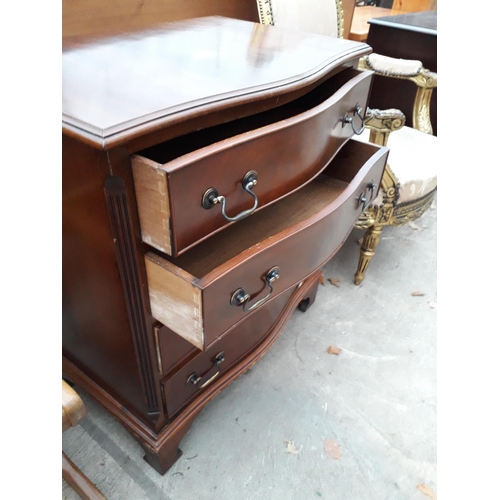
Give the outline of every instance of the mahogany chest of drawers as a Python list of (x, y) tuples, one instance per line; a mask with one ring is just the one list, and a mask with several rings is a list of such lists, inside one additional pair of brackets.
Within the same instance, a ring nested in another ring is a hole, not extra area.
[(201, 407), (254, 363), (271, 347), (297, 305), (304, 311), (313, 303), (322, 267), (342, 245), (365, 206), (375, 197), (389, 151), (351, 138), (361, 129), (373, 74), (356, 70), (358, 59), (371, 51), (368, 45), (219, 17), (207, 17), (163, 25), (159, 28), (86, 41), (63, 50), (63, 372), (109, 410), (136, 438), (146, 452), (146, 461), (163, 474), (179, 456), (178, 445)]

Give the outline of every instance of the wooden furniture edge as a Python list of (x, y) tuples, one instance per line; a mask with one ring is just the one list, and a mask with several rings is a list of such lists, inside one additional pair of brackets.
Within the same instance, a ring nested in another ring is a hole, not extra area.
[(67, 456), (63, 451), (62, 454), (62, 477), (83, 500), (106, 500), (106, 498), (100, 491), (81, 471)]
[[(202, 408), (221, 391), (258, 361), (271, 347), (283, 330), (295, 309), (310, 291), (313, 296), (308, 305), (312, 304), (322, 272), (318, 269), (305, 279), (289, 301), (278, 319), (263, 340), (246, 356), (244, 360), (228, 371), (204, 391), (178, 414), (168, 422), (166, 426), (157, 433), (150, 429), (138, 417), (131, 413), (109, 394), (71, 362), (63, 357), (63, 372), (65, 376), (82, 388), (117, 419), (132, 435), (142, 447), (146, 453), (145, 460), (162, 475), (173, 465), (181, 453), (177, 448), (180, 442), (189, 429), (195, 417)], [(162, 453), (169, 456), (162, 462), (160, 457)]]
[[(317, 223), (340, 208), (344, 204), (349, 201), (358, 188), (363, 178), (370, 169), (388, 153), (388, 148), (380, 146), (375, 146), (372, 155), (356, 174), (342, 193), (329, 204), (325, 207), (306, 219), (294, 225), (289, 227), (269, 238), (259, 244), (260, 252), (266, 249), (279, 244), (284, 240), (304, 230), (310, 226)], [(227, 273), (237, 266), (242, 264), (254, 256), (255, 252), (254, 248), (249, 248), (236, 256), (228, 260), (223, 264), (207, 274), (197, 281), (197, 285), (202, 289), (207, 287), (221, 276)], [(331, 255), (322, 265), (323, 265), (334, 256), (345, 240), (343, 240), (340, 246), (334, 249)], [(330, 164), (329, 162), (313, 179), (326, 170)], [(365, 147), (372, 147), (373, 145), (359, 142)], [(292, 194), (301, 188), (297, 188), (287, 194)], [(267, 205), (268, 206), (285, 197), (282, 197)]]
[[(327, 60), (309, 72), (294, 76), (259, 87), (247, 89), (244, 93), (229, 92), (211, 100), (207, 99), (188, 108), (172, 111), (156, 116), (138, 118), (129, 124), (122, 124), (121, 128), (105, 129), (91, 129), (69, 116), (63, 113), (62, 132), (96, 148), (106, 150), (129, 142), (141, 136), (146, 136), (167, 127), (171, 127), (179, 123), (188, 121), (194, 117), (196, 122), (200, 115), (209, 115), (224, 110), (233, 109), (250, 104), (249, 110), (259, 102), (269, 98), (274, 102), (278, 96), (290, 94), (302, 89), (309, 90), (311, 85), (334, 73), (337, 68), (341, 68), (346, 64), (352, 65), (356, 60), (371, 53), (371, 49), (367, 44), (360, 42), (357, 47)], [(245, 115), (238, 114), (234, 119)]]
[(83, 402), (83, 401), (76, 392), (66, 381), (62, 380), (62, 431), (63, 433), (70, 428), (76, 426), (84, 419), (87, 414), (87, 411)]

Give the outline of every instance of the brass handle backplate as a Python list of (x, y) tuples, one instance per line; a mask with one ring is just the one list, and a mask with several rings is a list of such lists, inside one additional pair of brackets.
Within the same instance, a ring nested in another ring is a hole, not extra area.
[(280, 270), (278, 266), (275, 266), (267, 272), (265, 277), (265, 281), (270, 290), (267, 295), (253, 304), (252, 306), (248, 307), (250, 296), (249, 294), (245, 292), (243, 288), (239, 288), (231, 295), (230, 304), (236, 306), (243, 305), (243, 311), (248, 312), (254, 310), (265, 302), (266, 302), (273, 292), (273, 288), (272, 284), (275, 280), (279, 279), (279, 274)]
[(206, 190), (202, 198), (202, 207), (206, 209), (212, 209), (216, 204), (221, 204), (222, 208), (221, 207), (222, 214), (227, 221), (238, 221), (252, 214), (258, 206), (258, 199), (256, 194), (252, 190), (257, 183), (257, 179), (258, 177), (257, 172), (252, 170), (252, 171), (247, 172), (243, 178), (241, 183), (244, 190), (250, 194), (254, 200), (254, 204), (252, 208), (243, 211), (233, 217), (227, 215), (226, 210), (226, 198), (221, 195), (219, 196), (218, 191), (214, 188), (210, 188)]
[[(358, 135), (362, 134), (365, 128), (365, 124), (364, 119), (362, 115), (362, 107), (356, 104), (352, 113), (352, 117), (349, 117), (347, 111), (345, 114), (342, 121), (342, 129), (346, 124), (351, 124), (352, 129), (354, 134)], [(355, 129), (354, 118), (356, 116), (358, 116), (361, 122), (361, 125), (359, 129)]]
[[(221, 370), (220, 365), (225, 359), (225, 354), (223, 350), (213, 358), (213, 363), (212, 367), (200, 376), (193, 372), (188, 378), (186, 383), (189, 383), (198, 386), (198, 388), (199, 389), (203, 388), (210, 384), (219, 375)], [(200, 385), (198, 385), (206, 375), (210, 373), (215, 367), (217, 371), (213, 374)]]
[(361, 193), (357, 199), (358, 201), (358, 208), (361, 204), (362, 206), (362, 211), (365, 211), (372, 201), (376, 192), (377, 184), (372, 181), (367, 185), (367, 189), (370, 190), (370, 197), (368, 200), (366, 196), (365, 197), (365, 192)]

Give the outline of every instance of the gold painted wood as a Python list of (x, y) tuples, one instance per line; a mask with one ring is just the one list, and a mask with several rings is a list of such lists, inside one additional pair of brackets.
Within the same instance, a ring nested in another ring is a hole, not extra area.
[(412, 81), (417, 87), (417, 93), (414, 101), (413, 110), (413, 118), (414, 128), (428, 134), (432, 134), (432, 127), (430, 119), (430, 102), (433, 90), (437, 87), (437, 74), (422, 67), (416, 75), (407, 76), (395, 73), (383, 72), (379, 71), (370, 64), (369, 56), (361, 57), (358, 67), (360, 69), (367, 69), (373, 71), (378, 75), (387, 77)]
[(355, 284), (360, 284), (367, 268), (379, 242), (383, 226), (378, 224), (373, 224), (365, 233), (361, 247), (361, 252), (357, 271), (355, 277)]
[(432, 135), (433, 131), (430, 118), (430, 103), (433, 91), (437, 86), (437, 74), (433, 72), (424, 69), (419, 75), (410, 79), (412, 81), (418, 86), (418, 88), (413, 109), (413, 118), (414, 128), (421, 131)]
[(354, 282), (357, 286), (363, 281), (366, 270), (370, 261), (374, 254), (380, 238), (380, 233), (384, 226), (390, 225), (395, 226), (400, 226), (420, 218), (431, 205), (437, 189), (435, 189), (423, 197), (404, 204), (386, 203), (380, 207), (369, 207), (360, 217), (354, 227), (360, 229), (367, 229), (361, 246), (360, 257), (357, 270), (355, 276)]
[[(378, 245), (383, 227), (388, 225), (399, 226), (418, 219), (429, 207), (433, 201), (436, 189), (422, 197), (405, 203), (398, 203), (400, 186), (396, 176), (390, 166), (390, 156), (382, 178), (381, 189), (383, 196), (382, 206), (370, 206), (361, 215), (354, 227), (360, 229), (367, 229), (361, 245), (358, 267), (353, 281), (357, 286), (363, 281), (365, 273)], [(414, 128), (423, 133), (432, 135), (432, 127), (430, 119), (430, 102), (433, 90), (437, 87), (437, 74), (422, 68), (415, 75), (405, 76), (394, 73), (383, 73), (373, 68), (369, 63), (369, 56), (360, 59), (358, 68), (374, 71), (378, 75), (412, 81), (417, 87), (413, 110), (413, 118)], [(370, 142), (383, 146), (387, 146), (390, 133), (396, 133), (405, 125), (405, 116), (400, 110), (394, 109), (382, 110), (368, 109), (366, 113), (365, 124), (370, 131)]]
[(337, 20), (337, 37), (340, 38), (344, 38), (344, 25), (345, 27), (344, 18), (344, 11), (343, 9), (342, 0), (336, 0)]
[(257, 4), (259, 16), (259, 20), (261, 24), (268, 25), (274, 25), (274, 21), (272, 11), (271, 0), (257, 0)]
[(390, 133), (400, 129), (405, 125), (406, 118), (400, 110), (394, 109), (383, 110), (373, 109), (368, 109), (365, 116), (365, 125), (370, 131), (370, 142), (386, 147)]

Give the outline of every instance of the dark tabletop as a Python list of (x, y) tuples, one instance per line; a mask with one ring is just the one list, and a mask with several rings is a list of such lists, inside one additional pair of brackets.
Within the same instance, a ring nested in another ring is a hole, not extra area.
[(369, 24), (384, 26), (420, 32), (430, 34), (437, 35), (437, 11), (432, 11), (416, 12), (412, 13), (375, 18), (368, 21)]

